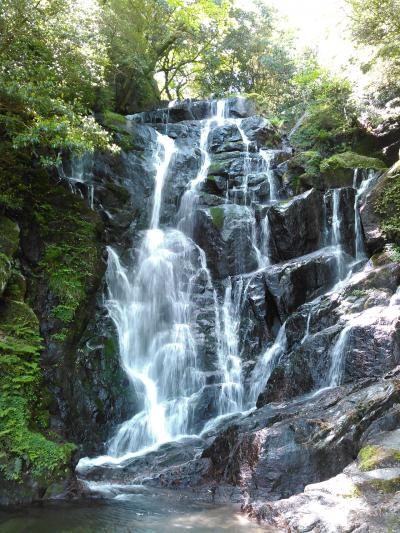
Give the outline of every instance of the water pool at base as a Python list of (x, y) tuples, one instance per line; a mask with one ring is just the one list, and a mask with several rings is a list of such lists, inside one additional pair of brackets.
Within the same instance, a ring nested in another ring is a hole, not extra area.
[(51, 503), (36, 506), (22, 507), (14, 510), (0, 511), (0, 533), (154, 533), (166, 533), (189, 531), (193, 533), (223, 532), (238, 533), (278, 532), (274, 529), (265, 529), (250, 522), (239, 512), (232, 507), (215, 505), (194, 501), (185, 496), (175, 494), (147, 493), (143, 494), (125, 494), (113, 500), (93, 499), (64, 503)]

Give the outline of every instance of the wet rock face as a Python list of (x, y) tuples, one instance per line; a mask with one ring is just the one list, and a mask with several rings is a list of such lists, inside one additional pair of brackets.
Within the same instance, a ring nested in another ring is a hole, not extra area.
[(275, 368), (265, 389), (258, 400), (258, 405), (262, 406), (272, 401), (283, 401), (327, 385), (329, 369), (332, 362), (332, 354), (341, 332), (347, 326), (351, 327), (343, 349), (344, 371), (343, 382), (350, 383), (363, 378), (374, 378), (382, 376), (398, 365), (399, 359), (400, 310), (398, 305), (396, 292), (398, 284), (399, 264), (389, 263), (375, 269), (371, 269), (359, 274), (342, 292), (325, 297), (303, 306), (290, 316), (286, 324), (286, 333), (288, 341), (288, 349)]
[[(214, 100), (193, 101), (189, 99), (174, 103), (171, 107), (163, 109), (131, 115), (129, 118), (140, 124), (177, 123), (185, 121), (203, 120), (215, 115), (217, 102)], [(251, 116), (255, 114), (255, 104), (252, 100), (238, 97), (228, 99), (228, 115), (237, 118), (243, 118)]]
[(285, 203), (279, 204), (270, 208), (267, 213), (271, 230), (271, 249), (270, 254), (274, 262), (286, 261), (306, 254), (315, 251), (320, 247), (322, 241), (323, 215), (323, 198), (322, 193), (313, 189)]
[(307, 301), (313, 299), (333, 285), (337, 278), (337, 262), (334, 252), (328, 248), (290, 261), (283, 264), (275, 265), (265, 270), (265, 279), (270, 292), (274, 297), (280, 316), (282, 322), (301, 305)]
[(204, 435), (202, 440), (174, 443), (164, 446), (149, 457), (129, 460), (118, 469), (99, 467), (87, 474), (90, 480), (117, 481), (129, 484), (143, 482), (154, 486), (173, 487), (188, 487), (197, 492), (200, 497), (219, 502), (232, 500), (242, 502), (250, 497), (254, 501), (274, 501), (303, 491), (305, 485), (336, 475), (347, 465), (353, 461), (361, 449), (381, 432), (395, 430), (399, 420), (400, 383), (396, 378), (374, 382), (364, 380), (358, 383), (330, 390), (313, 397), (301, 398), (287, 404), (271, 404), (245, 416), (237, 416)]
[(208, 266), (216, 280), (256, 270), (257, 266), (257, 259), (252, 240), (252, 232), (255, 221), (249, 208), (245, 206), (227, 204), (212, 207), (206, 210), (198, 210), (196, 214), (196, 224), (194, 234), (194, 238), (198, 245), (205, 251)]

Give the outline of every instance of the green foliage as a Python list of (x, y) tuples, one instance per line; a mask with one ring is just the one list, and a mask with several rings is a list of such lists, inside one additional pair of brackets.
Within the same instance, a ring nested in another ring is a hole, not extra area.
[(108, 45), (110, 61), (107, 71), (107, 78), (114, 89), (116, 110), (122, 113), (136, 111), (153, 106), (158, 102), (160, 95), (154, 76), (160, 81), (161, 95), (170, 99), (182, 96), (184, 88), (195, 76), (205, 54), (209, 52), (212, 44), (226, 20), (227, 8), (229, 3), (225, 0), (218, 2), (211, 0), (199, 0), (195, 2), (187, 2), (183, 0), (111, 0), (104, 4), (101, 31)]
[(380, 447), (378, 446), (370, 445), (361, 449), (358, 456), (359, 462), (359, 466), (360, 470), (365, 471), (369, 471), (381, 467), (386, 464), (397, 465), (400, 461), (400, 451), (393, 449)]
[[(58, 319), (65, 325), (73, 322), (77, 311), (90, 290), (99, 264), (99, 246), (96, 240), (97, 231), (96, 224), (90, 220), (90, 214), (82, 212), (79, 217), (74, 210), (64, 210), (63, 224), (60, 224), (57, 210), (46, 205), (41, 205), (38, 210), (37, 217), (40, 222), (43, 233), (48, 243), (45, 249), (44, 256), (40, 266), (48, 277), (50, 288), (60, 303), (51, 312), (52, 316)], [(59, 327), (63, 330), (52, 336), (54, 340), (64, 340), (66, 336), (66, 331), (63, 325)]]
[(104, 86), (104, 72), (107, 62), (104, 42), (96, 30), (99, 15), (96, 10), (85, 10), (77, 0), (40, 0), (34, 3), (27, 0), (4, 0), (0, 5), (0, 138), (11, 141), (14, 148), (26, 151), (39, 158), (44, 166), (58, 162), (62, 151), (73, 151), (81, 154), (87, 151), (93, 151), (95, 147), (113, 148), (109, 134), (99, 126), (89, 114), (95, 103), (97, 90)]
[(321, 154), (315, 150), (307, 150), (309, 151), (300, 152), (293, 157), (290, 161), (290, 166), (293, 167), (299, 166), (304, 168), (306, 176), (314, 176), (318, 174), (320, 170), (320, 166), (322, 158)]
[(292, 79), (296, 69), (294, 61), (290, 54), (291, 40), (287, 33), (277, 30), (276, 17), (273, 9), (261, 2), (256, 2), (254, 11), (232, 8), (229, 13), (229, 17), (225, 34), (220, 38), (214, 40), (211, 52), (204, 57), (204, 65), (201, 71), (197, 74), (196, 81), (199, 93), (203, 96), (211, 94), (223, 97), (227, 93), (257, 94), (265, 110), (270, 113), (277, 108), (286, 94), (290, 92)]
[(348, 81), (335, 77), (318, 65), (313, 57), (309, 58), (305, 57), (299, 66), (293, 80), (293, 89), (283, 104), (285, 108), (282, 113), (289, 127), (294, 127), (291, 136), (291, 143), (298, 149), (303, 151), (312, 150), (318, 151), (325, 157), (339, 151), (345, 151), (351, 144), (353, 135), (357, 129), (356, 110), (351, 101), (351, 87)]
[(381, 227), (388, 239), (394, 242), (398, 245), (400, 244), (400, 174), (396, 174), (387, 177), (384, 182), (378, 198), (375, 203), (375, 210), (379, 215), (381, 219)]
[(359, 44), (368, 46), (374, 53), (373, 58), (363, 65), (363, 71), (371, 71), (373, 81), (371, 88), (381, 102), (386, 103), (387, 100), (398, 97), (400, 85), (400, 0), (346, 0), (352, 9), (351, 20), (354, 40)]
[(28, 473), (41, 482), (49, 483), (50, 479), (61, 474), (68, 465), (74, 446), (70, 444), (60, 445), (48, 439), (37, 430), (46, 428), (46, 417), (44, 417), (44, 393), (39, 361), (42, 340), (39, 334), (38, 320), (32, 310), (24, 302), (5, 300), (0, 303), (0, 453), (2, 457), (0, 472), (7, 480), (21, 481), (22, 476)]

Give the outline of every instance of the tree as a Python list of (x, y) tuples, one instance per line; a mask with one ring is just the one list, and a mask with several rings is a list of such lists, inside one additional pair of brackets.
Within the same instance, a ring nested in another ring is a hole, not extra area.
[(352, 9), (351, 18), (353, 36), (356, 42), (360, 44), (374, 47), (375, 51), (372, 59), (363, 66), (365, 72), (375, 70), (379, 83), (373, 82), (380, 95), (380, 99), (384, 101), (396, 97), (400, 88), (400, 0), (346, 0)]
[(104, 71), (107, 59), (103, 42), (97, 31), (97, 12), (89, 13), (75, 0), (3, 0), (0, 6), (0, 137), (12, 143), (15, 148), (28, 149), (45, 164), (54, 163), (59, 159), (62, 151), (69, 150), (81, 153), (92, 150), (97, 146), (105, 147), (110, 145), (110, 137), (89, 114), (95, 103), (97, 90), (104, 86)]
[(295, 71), (295, 64), (290, 54), (291, 43), (289, 35), (276, 30), (275, 11), (261, 2), (257, 2), (255, 11), (246, 11), (233, 7), (230, 12), (231, 25), (223, 39), (215, 41), (214, 49), (205, 58), (204, 69), (198, 80), (199, 92), (204, 95), (211, 93), (221, 95), (227, 92), (254, 93), (261, 95), (269, 101), (271, 110), (276, 108), (284, 95), (290, 92), (291, 79)]
[[(161, 95), (170, 99), (182, 96), (182, 91), (192, 78), (192, 73), (221, 28), (222, 23), (226, 19), (228, 4), (226, 0), (218, 3), (213, 0), (199, 0), (192, 2), (181, 0), (109, 0), (104, 7), (104, 20), (102, 31), (108, 44), (110, 63), (108, 74), (110, 83), (114, 87), (116, 109), (121, 112), (137, 111), (156, 103)], [(154, 80), (155, 75), (161, 80), (160, 92)]]

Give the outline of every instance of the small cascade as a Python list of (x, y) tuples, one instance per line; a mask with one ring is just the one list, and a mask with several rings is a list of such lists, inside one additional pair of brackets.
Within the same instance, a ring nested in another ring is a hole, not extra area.
[(152, 216), (150, 224), (150, 228), (155, 229), (159, 226), (160, 213), (164, 183), (165, 178), (172, 156), (175, 151), (174, 141), (169, 137), (158, 132), (157, 133), (158, 146), (155, 158), (155, 165), (157, 169), (155, 180), (155, 190), (154, 195)]
[(264, 164), (263, 165), (263, 171), (266, 173), (269, 185), (270, 193), (270, 202), (276, 202), (279, 198), (278, 191), (279, 185), (276, 178), (274, 171), (272, 169), (272, 163), (275, 156), (276, 152), (275, 150), (267, 150), (261, 149), (259, 152)]
[(70, 164), (70, 169), (67, 173), (62, 166), (59, 169), (59, 173), (61, 177), (67, 180), (72, 192), (79, 195), (84, 198), (83, 189), (86, 189), (85, 194), (87, 198), (90, 209), (94, 209), (94, 196), (93, 171), (93, 158), (91, 154), (87, 153), (80, 157), (72, 157)]
[(247, 205), (248, 197), (248, 183), (249, 175), (251, 172), (251, 165), (250, 148), (251, 142), (246, 135), (241, 125), (242, 120), (238, 118), (235, 122), (238, 129), (242, 139), (242, 141), (245, 147), (244, 156), (243, 177), (244, 179), (242, 189), (243, 190), (244, 204)]
[(352, 326), (348, 325), (341, 332), (332, 350), (331, 355), (331, 362), (330, 369), (328, 374), (327, 385), (330, 387), (334, 387), (339, 385), (342, 383), (344, 371), (346, 356), (346, 351), (351, 335), (352, 330)]
[(342, 244), (341, 227), (340, 204), (340, 197), (341, 189), (332, 189), (332, 216), (331, 239), (331, 245), (335, 248), (335, 252), (337, 263), (339, 281), (345, 277), (346, 273), (344, 254)]
[(190, 236), (193, 234), (194, 217), (198, 196), (199, 190), (202, 184), (207, 178), (207, 174), (210, 164), (210, 156), (208, 150), (208, 142), (209, 136), (213, 122), (217, 125), (223, 124), (226, 113), (226, 101), (220, 100), (216, 102), (211, 102), (215, 114), (211, 118), (204, 120), (201, 128), (199, 148), (201, 153), (201, 163), (199, 171), (194, 179), (190, 182), (188, 187), (182, 197), (178, 214), (178, 228)]
[(312, 314), (311, 310), (308, 314), (306, 325), (306, 327), (304, 335), (301, 341), (301, 345), (302, 343), (303, 345), (310, 335), (310, 325)]
[(249, 394), (249, 408), (255, 405), (259, 396), (263, 391), (277, 363), (284, 352), (285, 352), (287, 344), (286, 337), (285, 322), (281, 327), (275, 340), (271, 347), (267, 349), (265, 353), (259, 358), (253, 370), (251, 378)]
[(359, 175), (360, 171), (359, 169), (354, 169), (353, 186), (356, 190), (356, 194), (354, 207), (355, 225), (355, 257), (357, 262), (359, 262), (367, 259), (367, 255), (366, 253), (360, 213), (360, 201), (373, 182), (376, 176), (375, 172), (370, 170), (366, 178), (362, 179), (360, 183)]
[(218, 344), (218, 358), (219, 368), (223, 373), (223, 378), (222, 391), (219, 406), (219, 415), (240, 411), (243, 409), (243, 397), (242, 374), (239, 341), (239, 331), (241, 316), (242, 304), (246, 294), (248, 285), (244, 288), (244, 281), (241, 276), (232, 288), (232, 280), (229, 276), (225, 290), (224, 301), (217, 314), (218, 319), (216, 325)]
[(261, 252), (261, 259), (259, 262), (259, 266), (260, 268), (268, 266), (271, 262), (270, 255), (270, 249), (271, 231), (269, 219), (267, 211), (264, 217), (261, 224), (261, 244), (260, 248)]

